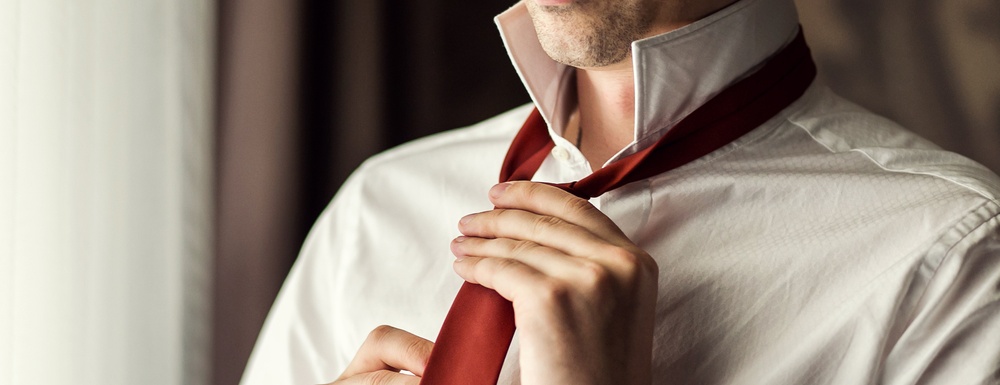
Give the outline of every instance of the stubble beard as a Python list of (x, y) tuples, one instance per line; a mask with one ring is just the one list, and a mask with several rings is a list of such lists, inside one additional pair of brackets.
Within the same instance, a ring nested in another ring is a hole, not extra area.
[(594, 68), (603, 67), (621, 62), (629, 57), (631, 42), (641, 38), (649, 31), (652, 23), (652, 12), (644, 9), (635, 2), (610, 2), (598, 0), (587, 1), (581, 0), (570, 5), (559, 7), (544, 7), (528, 1), (528, 9), (531, 16), (542, 47), (553, 60), (571, 66), (581, 68)]

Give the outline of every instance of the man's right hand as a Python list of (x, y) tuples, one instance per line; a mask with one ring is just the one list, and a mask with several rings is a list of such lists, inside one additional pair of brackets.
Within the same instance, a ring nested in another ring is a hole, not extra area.
[[(408, 332), (388, 326), (383, 325), (376, 328), (372, 331), (359, 349), (356, 355), (340, 377), (329, 385), (353, 385), (357, 384), (374, 385), (418, 385), (432, 350), (433, 343)], [(399, 373), (402, 369), (415, 374), (411, 375)]]

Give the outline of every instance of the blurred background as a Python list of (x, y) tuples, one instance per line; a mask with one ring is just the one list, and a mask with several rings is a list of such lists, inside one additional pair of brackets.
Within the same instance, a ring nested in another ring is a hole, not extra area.
[[(325, 0), (0, 0), (0, 384), (236, 384), (269, 308), (309, 228), (346, 176), (366, 157), (394, 145), (443, 130), (468, 125), (528, 101), (498, 37), (491, 18), (511, 5), (511, 0), (335, 1)], [(799, 0), (801, 19), (824, 80), (836, 91), (938, 143), (1000, 171), (1000, 3), (994, 0)]]

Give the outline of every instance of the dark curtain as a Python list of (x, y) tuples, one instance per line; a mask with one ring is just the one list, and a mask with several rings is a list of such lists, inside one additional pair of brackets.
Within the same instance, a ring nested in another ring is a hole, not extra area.
[[(312, 223), (349, 173), (365, 158), (388, 147), (441, 130), (468, 125), (528, 101), (498, 37), (491, 18), (512, 4), (512, 0), (477, 1), (437, 0), (412, 1), (219, 0), (216, 256), (214, 279), (213, 384), (237, 384), (265, 316)], [(881, 0), (818, 0), (799, 2), (800, 13), (824, 79), (841, 94), (894, 119), (945, 146), (1000, 170), (1000, 71), (995, 71), (1000, 58), (1000, 4), (992, 0)]]
[(311, 225), (349, 173), (370, 155), (392, 146), (439, 131), (468, 125), (529, 101), (507, 57), (491, 18), (511, 5), (509, 0), (467, 1), (450, 0), (392, 1), (261, 0), (257, 1), (220, 0), (219, 23), (216, 250), (213, 337), (213, 384), (237, 384), (265, 316)]
[(1000, 2), (993, 0), (803, 0), (797, 1), (802, 22), (819, 66), (821, 76), (837, 93), (895, 121), (943, 147), (974, 159), (996, 171), (1000, 170), (1000, 70)]

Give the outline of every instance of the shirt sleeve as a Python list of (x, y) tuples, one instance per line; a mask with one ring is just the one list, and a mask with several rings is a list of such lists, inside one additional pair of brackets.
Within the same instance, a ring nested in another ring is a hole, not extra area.
[(889, 351), (880, 383), (897, 385), (912, 384), (1000, 384), (1000, 219), (996, 215), (996, 201), (990, 203), (973, 213), (936, 244), (928, 255), (924, 265), (916, 275), (913, 284), (919, 286), (922, 280), (927, 284), (913, 307), (903, 306), (901, 314), (905, 327)]
[(301, 384), (331, 383), (347, 365), (342, 353), (344, 341), (337, 341), (337, 323), (333, 303), (336, 291), (332, 282), (336, 274), (338, 258), (350, 250), (352, 240), (356, 239), (356, 219), (359, 214), (358, 206), (359, 196), (356, 177), (352, 177), (346, 183), (312, 228), (297, 259), (279, 293), (259, 336), (240, 383), (244, 385)]

